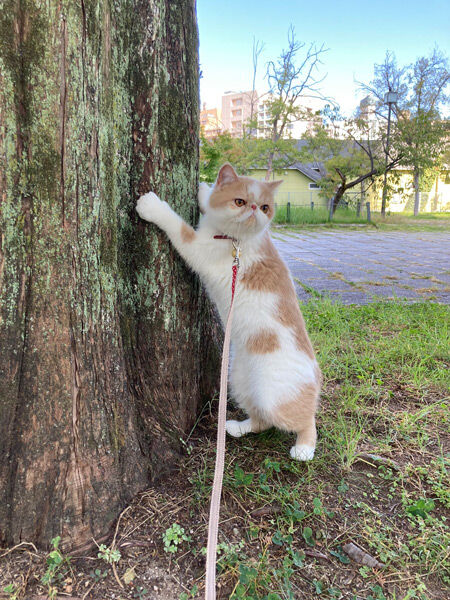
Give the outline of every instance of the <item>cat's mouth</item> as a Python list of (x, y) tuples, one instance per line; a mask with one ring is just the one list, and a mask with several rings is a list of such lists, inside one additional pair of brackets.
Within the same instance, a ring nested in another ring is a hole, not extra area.
[(239, 220), (240, 223), (244, 223), (247, 225), (249, 225), (255, 223), (257, 220), (256, 214), (253, 210), (249, 215), (244, 214)]

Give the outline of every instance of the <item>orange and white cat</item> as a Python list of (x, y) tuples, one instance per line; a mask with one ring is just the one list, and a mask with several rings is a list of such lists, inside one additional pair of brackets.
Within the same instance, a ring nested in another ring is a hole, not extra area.
[(229, 420), (226, 424), (227, 432), (236, 438), (251, 432), (259, 432), (273, 426), (297, 434), (296, 444), (291, 449), (291, 456), (300, 461), (313, 459), (316, 442), (315, 414), (317, 409), (321, 382), (321, 373), (307, 334), (290, 273), (271, 241), (269, 227), (274, 214), (274, 192), (281, 181), (264, 182), (237, 175), (231, 165), (225, 164), (220, 170), (215, 185), (211, 188), (206, 184), (200, 184), (199, 201), (202, 216), (197, 231), (185, 223), (168, 205), (151, 192), (141, 197), (136, 207), (140, 217), (159, 226), (167, 235), (187, 264), (199, 275), (225, 324), (231, 300), (232, 239), (215, 239), (215, 235), (227, 236), (238, 241), (241, 253), (231, 337), (230, 380), (232, 393), (237, 403), (249, 417), (242, 421)]

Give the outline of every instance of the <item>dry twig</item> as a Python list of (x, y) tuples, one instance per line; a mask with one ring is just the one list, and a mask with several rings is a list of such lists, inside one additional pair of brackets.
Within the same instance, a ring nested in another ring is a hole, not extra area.
[(355, 544), (352, 541), (342, 546), (343, 551), (353, 560), (359, 564), (366, 565), (372, 568), (384, 568), (385, 565), (381, 563), (372, 556), (360, 548)]

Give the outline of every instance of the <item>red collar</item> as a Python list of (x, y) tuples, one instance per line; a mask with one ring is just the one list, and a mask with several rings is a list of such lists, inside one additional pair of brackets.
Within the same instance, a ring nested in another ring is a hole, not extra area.
[(214, 235), (214, 239), (228, 239), (233, 240), (235, 239), (231, 237), (226, 235)]

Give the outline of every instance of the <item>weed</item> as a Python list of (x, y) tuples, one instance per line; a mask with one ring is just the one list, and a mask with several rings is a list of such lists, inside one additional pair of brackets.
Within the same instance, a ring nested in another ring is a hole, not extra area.
[(98, 552), (97, 556), (109, 564), (111, 564), (119, 562), (121, 558), (121, 553), (117, 549), (113, 549), (102, 544), (98, 548)]
[(47, 568), (45, 573), (41, 579), (41, 583), (48, 588), (47, 589), (48, 598), (52, 599), (55, 598), (58, 592), (58, 587), (68, 575), (71, 569), (70, 564), (70, 557), (65, 557), (59, 549), (59, 545), (61, 538), (58, 536), (51, 540), (51, 544), (53, 548), (48, 555), (46, 560)]
[(141, 586), (137, 586), (133, 592), (132, 597), (137, 599), (140, 600), (144, 600), (144, 599), (148, 593), (148, 591), (145, 587)]
[(188, 600), (191, 598), (195, 598), (198, 593), (198, 586), (196, 585), (194, 585), (189, 592), (184, 592), (179, 596), (179, 600)]
[(3, 588), (3, 591), (7, 596), (9, 600), (17, 600), (20, 591), (13, 583), (9, 584)]
[(411, 515), (426, 518), (428, 515), (435, 507), (433, 500), (421, 499), (410, 505), (405, 508), (406, 512)]
[(253, 474), (245, 474), (242, 468), (236, 465), (234, 473), (235, 483), (238, 486), (246, 486), (251, 484), (253, 480)]
[(191, 542), (191, 537), (186, 534), (184, 528), (179, 525), (179, 524), (175, 523), (166, 530), (163, 535), (164, 551), (173, 554), (177, 553), (179, 548), (184, 541)]
[(91, 576), (95, 583), (97, 583), (106, 578), (108, 574), (108, 570), (102, 571), (98, 568), (94, 569), (96, 570), (90, 572), (90, 576)]

